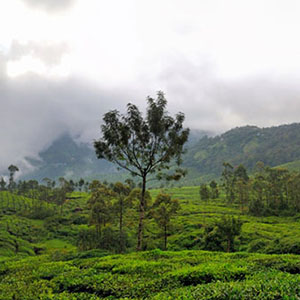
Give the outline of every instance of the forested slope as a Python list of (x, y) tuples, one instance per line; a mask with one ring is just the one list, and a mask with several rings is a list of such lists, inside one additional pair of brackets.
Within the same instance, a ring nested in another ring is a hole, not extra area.
[(219, 136), (213, 137), (205, 137), (189, 149), (184, 159), (184, 165), (188, 168), (199, 173), (201, 175), (212, 175), (218, 178), (221, 174), (224, 162), (228, 162), (234, 166), (242, 164), (250, 170), (254, 168), (257, 162), (261, 161), (266, 165), (271, 167), (295, 161), (300, 159), (300, 123), (294, 123), (294, 124), (278, 126), (279, 127), (262, 128), (251, 126), (239, 127), (231, 130)]

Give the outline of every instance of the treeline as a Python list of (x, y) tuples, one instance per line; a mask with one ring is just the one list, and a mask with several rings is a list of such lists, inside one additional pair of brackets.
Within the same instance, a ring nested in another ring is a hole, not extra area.
[[(246, 168), (242, 165), (235, 167), (228, 163), (224, 163), (220, 186), (224, 191), (226, 202), (232, 204), (238, 204), (242, 212), (256, 216), (285, 215), (292, 215), (300, 212), (300, 172), (291, 172), (286, 169), (265, 167), (262, 162), (257, 162), (254, 176), (249, 176)], [(207, 200), (211, 198), (215, 198), (219, 192), (217, 183), (213, 181), (208, 185), (203, 183), (200, 187), (200, 195), (203, 200)]]

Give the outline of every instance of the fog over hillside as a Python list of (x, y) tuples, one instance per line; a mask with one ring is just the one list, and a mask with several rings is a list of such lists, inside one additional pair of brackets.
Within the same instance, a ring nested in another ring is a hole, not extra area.
[(24, 158), (29, 156), (39, 159), (39, 153), (46, 149), (63, 134), (68, 134), (83, 142), (91, 142), (99, 137), (101, 120), (104, 113), (112, 109), (125, 110), (128, 102), (136, 103), (142, 111), (146, 108), (146, 96), (154, 96), (159, 89), (165, 92), (168, 103), (168, 110), (172, 115), (180, 111), (186, 114), (186, 127), (220, 133), (235, 127), (247, 125), (270, 126), (295, 122), (299, 122), (300, 100), (299, 74), (300, 64), (299, 60), (300, 42), (294, 37), (298, 35), (300, 6), (297, 1), (253, 1), (246, 3), (236, 0), (223, 1), (213, 0), (198, 1), (192, 0), (188, 4), (181, 0), (152, 1), (140, 0), (114, 0), (109, 2), (76, 0), (53, 1), (45, 0), (12, 0), (0, 3), (0, 18), (3, 25), (0, 30), (0, 117), (1, 123), (0, 174), (4, 172), (11, 163), (18, 165), (25, 172), (32, 168)]

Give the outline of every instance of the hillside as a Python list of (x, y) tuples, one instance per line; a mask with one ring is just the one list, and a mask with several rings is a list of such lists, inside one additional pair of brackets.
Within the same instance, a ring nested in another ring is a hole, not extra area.
[[(300, 245), (299, 234), (299, 214), (288, 217), (275, 216), (265, 217), (255, 217), (244, 214), (236, 203), (226, 204), (223, 193), (218, 199), (207, 202), (199, 199), (199, 187), (184, 187), (164, 190), (180, 201), (181, 208), (176, 217), (172, 218), (172, 225), (170, 229), (168, 251), (159, 250), (162, 246), (162, 238), (160, 230), (153, 220), (146, 220), (145, 239), (146, 251), (135, 253), (136, 239), (136, 213), (133, 208), (126, 213), (126, 233), (128, 237), (128, 253), (115, 255), (114, 249), (81, 249), (78, 241), (84, 232), (91, 230), (87, 201), (90, 195), (80, 192), (73, 192), (63, 206), (62, 214), (57, 205), (5, 192), (0, 192), (0, 299), (31, 299), (149, 299), (298, 299), (300, 278), (299, 250)], [(234, 241), (235, 251), (244, 251), (232, 253), (203, 251), (206, 242), (211, 248), (217, 241), (211, 238), (214, 231), (206, 231), (225, 215), (240, 217), (243, 223), (241, 234)], [(108, 225), (109, 233), (115, 235), (117, 229)], [(151, 190), (151, 195), (154, 199), (160, 190)], [(112, 238), (109, 243), (115, 243)]]
[(55, 178), (64, 177), (69, 178), (71, 177), (77, 179), (82, 177), (85, 178), (101, 176), (101, 174), (112, 174), (117, 173), (117, 168), (112, 164), (104, 160), (98, 160), (91, 145), (84, 143), (78, 143), (69, 135), (65, 134), (53, 142), (51, 146), (39, 153), (40, 160), (27, 158), (28, 162), (35, 167), (34, 171), (25, 175), (20, 179), (32, 179), (41, 180), (46, 177), (51, 178)]
[[(81, 178), (90, 179), (96, 178), (101, 180), (105, 179), (109, 181), (121, 180), (127, 178), (128, 174), (122, 170), (118, 170), (116, 166), (104, 160), (97, 159), (94, 149), (92, 144), (76, 142), (70, 135), (66, 134), (61, 136), (56, 140), (46, 149), (39, 153), (39, 160), (30, 158), (26, 159), (31, 165), (35, 167), (33, 171), (22, 176), (20, 179), (24, 180), (35, 179), (40, 181), (44, 178), (56, 178), (63, 177), (77, 179)], [(209, 132), (198, 130), (192, 130), (188, 142), (188, 147), (191, 147), (197, 143), (201, 137), (213, 134)]]
[(296, 161), (300, 159), (300, 123), (267, 128), (260, 128), (252, 126), (239, 127), (226, 132), (220, 136), (212, 137), (204, 137), (197, 143), (190, 148), (184, 159), (184, 165), (194, 173), (201, 175), (209, 175), (213, 177), (218, 177), (221, 175), (223, 162), (228, 162), (235, 166), (242, 164), (251, 171), (255, 166), (258, 161), (262, 161), (266, 165), (272, 167)]
[[(267, 128), (261, 128), (253, 126), (238, 127), (228, 131), (221, 135), (213, 137), (209, 137), (209, 133), (201, 131), (192, 131), (187, 147), (187, 152), (184, 156), (183, 161), (183, 166), (188, 169), (188, 176), (179, 183), (181, 185), (192, 185), (199, 184), (200, 181), (205, 181), (215, 178), (219, 178), (222, 172), (223, 162), (229, 162), (234, 166), (243, 164), (250, 172), (258, 161), (262, 161), (266, 165), (271, 167), (281, 165), (288, 168), (292, 165), (298, 167), (293, 162), (300, 160), (300, 123), (293, 124)], [(31, 164), (35, 166), (35, 170), (20, 179), (36, 179), (40, 180), (46, 177), (51, 178), (57, 178), (61, 176), (77, 179), (81, 177), (89, 179), (97, 178), (101, 180), (115, 181), (124, 179), (129, 176), (125, 172), (118, 170), (114, 165), (103, 160), (98, 160), (91, 145), (76, 142), (68, 135), (64, 135), (54, 142), (51, 146), (40, 153), (40, 160), (27, 159)]]

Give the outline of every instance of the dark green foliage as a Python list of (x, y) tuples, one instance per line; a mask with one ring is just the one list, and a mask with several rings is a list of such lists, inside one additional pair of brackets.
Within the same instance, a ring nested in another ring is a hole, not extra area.
[[(91, 250), (95, 249), (108, 250), (112, 252), (119, 252), (119, 232), (110, 226), (105, 226), (102, 231), (100, 236), (94, 228), (85, 229), (80, 231), (77, 240), (77, 246), (80, 251), (84, 251)], [(128, 237), (124, 232), (122, 236), (123, 241), (124, 249), (129, 246), (128, 243)]]
[(210, 192), (206, 184), (201, 184), (200, 186), (199, 195), (200, 193), (200, 198), (204, 201), (208, 201), (210, 197)]
[(234, 170), (233, 166), (229, 163), (225, 162), (224, 164), (223, 162), (224, 169), (222, 173), (222, 178), (223, 184), (225, 191), (226, 199), (229, 203), (234, 202), (235, 198), (234, 186), (235, 182)]
[(218, 178), (222, 172), (222, 166), (223, 162), (228, 162), (233, 166), (237, 166), (242, 163), (248, 170), (253, 171), (257, 162), (260, 161), (271, 167), (277, 166), (286, 163), (300, 160), (300, 150), (299, 146), (300, 134), (300, 123), (267, 128), (260, 128), (253, 126), (240, 127), (230, 130), (219, 136), (213, 137), (204, 137), (197, 143), (190, 148), (184, 159), (184, 166), (189, 168), (189, 170), (194, 170), (198, 174), (209, 174), (216, 178)]
[(11, 192), (12, 191), (16, 188), (16, 184), (14, 180), (14, 178), (15, 172), (19, 171), (18, 167), (14, 165), (10, 165), (8, 168), (9, 172), (9, 179), (8, 188)]
[(6, 183), (3, 177), (1, 177), (0, 184), (0, 191), (5, 191), (6, 189)]
[(92, 193), (90, 199), (89, 198), (88, 203), (90, 210), (90, 224), (95, 225), (97, 236), (100, 237), (102, 233), (102, 228), (104, 227), (112, 220), (113, 214), (112, 198), (114, 197), (114, 193), (111, 189), (104, 185), (100, 185), (96, 187), (92, 184)]
[[(110, 111), (104, 115), (103, 120), (104, 124), (101, 126), (102, 138), (94, 143), (97, 157), (115, 163), (121, 168), (129, 171), (131, 175), (140, 177), (142, 191), (139, 208), (139, 221), (137, 245), (138, 250), (142, 249), (144, 226), (143, 222), (145, 217), (145, 198), (146, 186), (148, 175), (155, 173), (162, 177), (161, 171), (165, 169), (169, 169), (171, 164), (180, 165), (182, 161), (183, 147), (188, 138), (189, 129), (183, 129), (184, 114), (179, 113), (173, 118), (166, 112), (167, 101), (163, 93), (158, 91), (156, 100), (148, 96), (147, 100), (148, 104), (146, 112), (146, 117), (144, 118), (136, 105), (129, 103), (127, 106), (127, 113), (123, 116), (116, 110)], [(179, 179), (186, 173), (177, 168), (174, 175), (166, 174), (168, 179)]]
[(214, 251), (220, 251), (224, 250), (223, 247), (222, 243), (224, 239), (224, 238), (221, 234), (221, 233), (216, 226), (207, 226), (205, 227), (204, 236), (204, 248), (205, 250)]
[(241, 230), (242, 224), (241, 220), (233, 217), (227, 216), (223, 216), (220, 220), (215, 223), (214, 226), (206, 226), (205, 228), (203, 241), (204, 243), (203, 247), (205, 250), (216, 251), (224, 251), (231, 252), (235, 250), (234, 246), (234, 242), (235, 238), (241, 234)]
[(218, 185), (216, 181), (212, 180), (209, 184), (211, 193), (211, 198), (213, 199), (217, 199), (219, 196), (219, 192)]
[(125, 244), (124, 235), (125, 235), (123, 227), (124, 225), (124, 213), (125, 215), (127, 209), (132, 206), (132, 202), (128, 196), (129, 196), (131, 189), (129, 185), (125, 185), (120, 182), (116, 182), (116, 183), (112, 185), (112, 190), (116, 193), (117, 199), (114, 204), (114, 211), (115, 211), (118, 218), (119, 228), (119, 251), (120, 253), (124, 252), (125, 248)]
[(234, 250), (234, 238), (239, 235), (240, 235), (242, 226), (242, 222), (240, 219), (230, 216), (225, 216), (221, 218), (221, 220), (216, 223), (217, 229), (220, 233), (221, 236), (225, 239), (227, 243), (226, 250), (228, 252), (230, 252)]
[(161, 194), (158, 194), (153, 204), (151, 213), (155, 221), (163, 232), (164, 242), (164, 250), (167, 250), (167, 239), (169, 232), (168, 233), (169, 230), (171, 219), (177, 212), (180, 208), (180, 207), (179, 203), (177, 199), (171, 199), (171, 196), (167, 194), (159, 193)]

